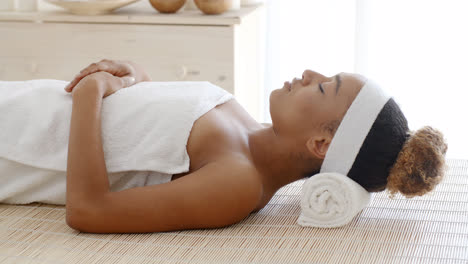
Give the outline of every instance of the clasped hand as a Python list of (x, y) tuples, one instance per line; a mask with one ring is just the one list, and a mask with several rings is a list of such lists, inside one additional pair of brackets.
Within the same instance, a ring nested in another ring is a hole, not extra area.
[(137, 69), (133, 66), (131, 62), (107, 60), (105, 59), (97, 63), (93, 63), (78, 73), (74, 78), (64, 89), (68, 92), (73, 94), (84, 89), (102, 89), (99, 91), (104, 98), (112, 94), (121, 89), (126, 88), (140, 81), (144, 81), (146, 80), (138, 77), (143, 74), (137, 74)]

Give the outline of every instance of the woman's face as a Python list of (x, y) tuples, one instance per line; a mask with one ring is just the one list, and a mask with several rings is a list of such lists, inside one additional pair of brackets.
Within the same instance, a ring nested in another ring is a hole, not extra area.
[(273, 91), (270, 95), (270, 112), (272, 121), (272, 125), (278, 135), (300, 139), (306, 139), (310, 136), (321, 132), (320, 125), (335, 120), (341, 120), (347, 110), (365, 82), (365, 78), (359, 74), (342, 73), (329, 77), (310, 70), (305, 70), (301, 79), (295, 78), (290, 82), (285, 82), (282, 88)]

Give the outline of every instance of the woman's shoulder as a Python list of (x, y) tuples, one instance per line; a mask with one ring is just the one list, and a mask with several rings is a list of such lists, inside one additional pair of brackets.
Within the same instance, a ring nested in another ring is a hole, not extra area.
[(222, 159), (218, 161), (220, 165), (220, 170), (222, 170), (227, 184), (232, 181), (236, 182), (240, 192), (239, 195), (249, 194), (251, 199), (255, 200), (255, 207), (252, 212), (256, 212), (265, 206), (271, 198), (271, 196), (265, 188), (264, 179), (257, 169), (252, 161), (248, 157), (237, 154), (223, 160)]
[[(254, 188), (257, 192), (262, 193), (263, 191), (263, 186), (262, 179), (256, 168), (249, 158), (240, 154), (233, 154), (232, 156), (217, 160), (219, 167), (222, 172), (227, 178), (231, 178), (241, 183), (246, 186)], [(228, 179), (226, 180), (232, 180)]]
[(207, 163), (201, 168), (173, 182), (175, 185), (192, 186), (190, 190), (198, 189), (193, 186), (199, 186), (203, 193), (210, 194), (216, 204), (232, 207), (229, 213), (239, 217), (244, 217), (257, 209), (262, 202), (263, 194), (263, 187), (261, 179), (258, 175), (256, 170), (247, 159), (239, 155), (222, 157), (212, 162)]
[(265, 207), (274, 195), (277, 189), (271, 189), (271, 184), (267, 175), (262, 175), (248, 155), (240, 157), (232, 156), (232, 161), (228, 162), (227, 163), (233, 172), (232, 177), (235, 177), (240, 182), (242, 182), (243, 186), (258, 195), (255, 207), (251, 212), (256, 212), (260, 210)]

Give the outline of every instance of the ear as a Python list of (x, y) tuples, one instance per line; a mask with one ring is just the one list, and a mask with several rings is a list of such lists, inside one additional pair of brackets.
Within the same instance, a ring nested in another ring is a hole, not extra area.
[(320, 159), (324, 159), (328, 149), (331, 142), (331, 138), (330, 137), (322, 136), (312, 136), (306, 143), (306, 145), (310, 153), (316, 157)]

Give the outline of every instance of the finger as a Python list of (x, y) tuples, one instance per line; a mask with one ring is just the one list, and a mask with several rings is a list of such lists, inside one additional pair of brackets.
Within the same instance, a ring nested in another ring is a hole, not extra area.
[(102, 62), (113, 63), (113, 60), (105, 59), (103, 59), (99, 62)]
[(80, 74), (85, 72), (90, 69), (94, 68), (99, 64), (97, 63), (92, 63), (86, 67), (82, 70), (81, 69)]
[(74, 78), (65, 89), (67, 91), (71, 91), (78, 82), (83, 78), (93, 73), (100, 71), (105, 71), (109, 69), (109, 67), (106, 62), (102, 62), (98, 63), (94, 63), (89, 66), (81, 71)]
[(91, 64), (87, 69), (83, 70), (81, 74), (85, 75), (93, 73), (97, 71), (105, 71), (115, 76), (119, 77), (123, 77), (127, 75), (135, 76), (134, 71), (132, 66), (126, 62), (124, 61), (123, 61), (102, 60), (96, 64)]
[(77, 77), (81, 77), (86, 76), (90, 74), (94, 73), (98, 71), (104, 71), (108, 70), (109, 66), (105, 63), (104, 63), (101, 62), (97, 64), (93, 64), (83, 70), (79, 73)]
[(65, 88), (66, 91), (71, 91), (81, 79), (85, 77), (85, 75), (78, 75), (76, 76), (72, 79), (72, 80)]
[(126, 77), (122, 77), (123, 85), (124, 88), (131, 86), (134, 84), (135, 84), (135, 78), (131, 76), (124, 76)]
[(109, 69), (110, 70), (106, 71), (118, 77), (124, 77), (128, 75), (130, 76), (134, 76), (134, 74), (132, 71), (132, 66), (127, 63), (123, 61), (117, 61), (115, 62), (109, 63)]
[(71, 83), (70, 81), (69, 83), (64, 89), (67, 91), (71, 91), (76, 84), (77, 84), (79, 80), (75, 77), (76, 78), (72, 79)]
[(67, 91), (71, 91), (76, 84), (85, 76), (89, 75), (90, 74), (90, 70), (96, 67), (98, 65), (95, 63), (93, 63), (91, 64), (79, 72), (72, 80), (64, 89)]

